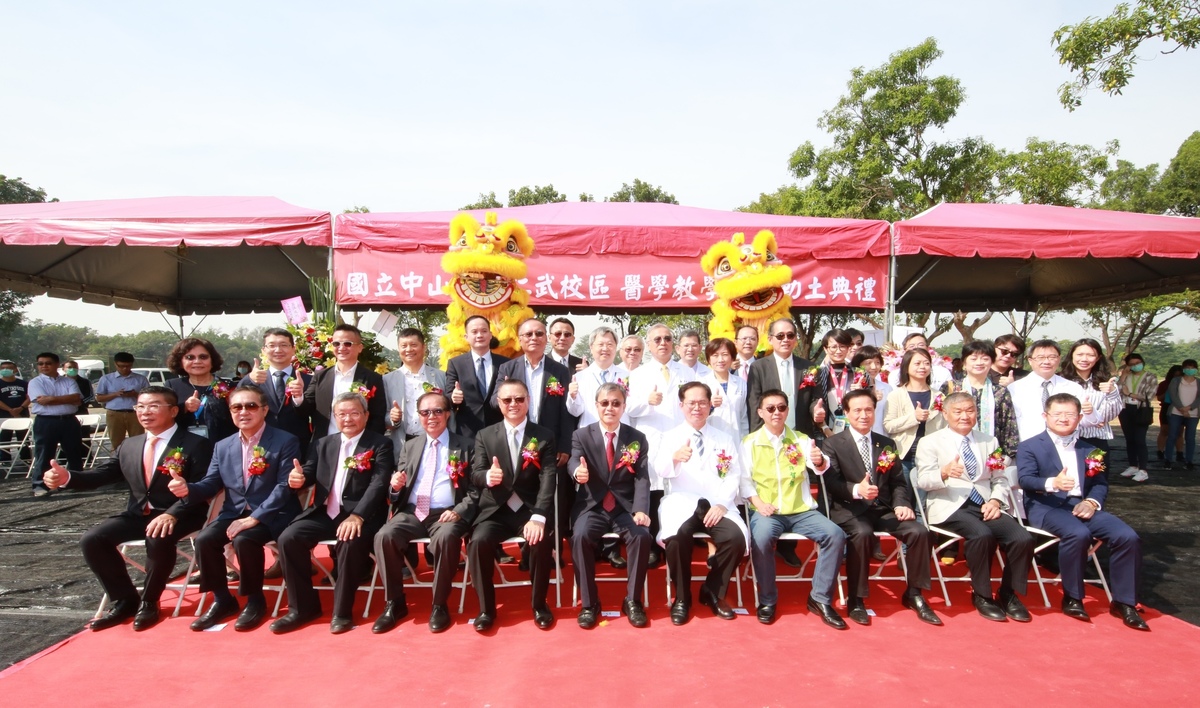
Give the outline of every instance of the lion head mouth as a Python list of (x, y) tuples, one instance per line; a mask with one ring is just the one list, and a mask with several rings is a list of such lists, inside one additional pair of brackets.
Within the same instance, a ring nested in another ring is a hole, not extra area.
[(783, 300), (784, 294), (781, 288), (772, 288), (770, 289), (762, 290), (731, 300), (731, 306), (736, 310), (749, 313), (755, 313), (768, 310)]
[(478, 309), (489, 309), (507, 301), (513, 293), (513, 286), (511, 281), (499, 275), (488, 273), (461, 273), (455, 280), (454, 288), (459, 297)]

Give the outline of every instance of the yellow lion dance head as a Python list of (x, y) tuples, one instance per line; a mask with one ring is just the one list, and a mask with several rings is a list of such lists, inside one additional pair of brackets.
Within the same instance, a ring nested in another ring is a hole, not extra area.
[(783, 286), (792, 280), (792, 270), (777, 258), (776, 239), (771, 231), (761, 230), (756, 235), (752, 243), (747, 244), (743, 233), (735, 233), (728, 242), (724, 241), (714, 244), (701, 259), (701, 266), (705, 273), (714, 278), (714, 290), (717, 297), (711, 305), (713, 316), (709, 323), (709, 338), (724, 337), (733, 340), (739, 327), (747, 324), (759, 330), (760, 350), (769, 348), (767, 332), (771, 322), (789, 316), (791, 298), (783, 291)]
[(455, 216), (450, 223), (449, 239), (450, 249), (442, 258), (441, 267), (452, 277), (442, 290), (452, 298), (447, 310), (449, 320), (447, 333), (441, 339), (441, 361), (443, 369), (450, 358), (469, 350), (465, 337), (465, 321), (476, 314), (485, 317), (491, 322), (493, 333), (499, 340), (498, 353), (511, 356), (519, 351), (516, 329), (520, 322), (535, 315), (528, 306), (529, 298), (527, 291), (517, 286), (516, 281), (526, 278), (527, 269), (524, 259), (532, 255), (534, 244), (523, 223), (511, 219), (498, 225), (495, 212), (487, 212), (482, 226), (471, 214), (462, 213)]

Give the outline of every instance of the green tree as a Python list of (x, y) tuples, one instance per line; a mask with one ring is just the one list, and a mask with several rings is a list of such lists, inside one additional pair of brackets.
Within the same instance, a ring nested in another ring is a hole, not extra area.
[(1200, 292), (1189, 290), (1179, 293), (1152, 296), (1101, 306), (1083, 308), (1085, 327), (1096, 333), (1108, 357), (1115, 360), (1137, 349), (1146, 338), (1160, 332), (1165, 335), (1170, 332), (1164, 327), (1168, 322), (1186, 314), (1200, 312)]
[(1070, 206), (1080, 206), (1091, 200), (1098, 188), (1098, 181), (1107, 176), (1109, 155), (1115, 155), (1120, 146), (1114, 141), (1109, 143), (1104, 152), (1090, 146), (1043, 140), (1033, 137), (1027, 140), (1025, 150), (1005, 158), (1006, 168), (999, 179), (1005, 190), (1017, 194), (1024, 203)]
[(368, 207), (361, 205), (357, 205), (347, 209), (344, 209), (342, 213), (370, 213), (370, 209)]
[(476, 202), (459, 207), (461, 211), (488, 209), (496, 209), (504, 207), (497, 199), (494, 191), (485, 194), (480, 193)]
[(635, 178), (632, 185), (625, 183), (610, 197), (604, 200), (610, 202), (650, 202), (679, 204), (675, 197), (658, 186), (654, 186)]
[(517, 190), (508, 190), (508, 207), (514, 207), (563, 202), (567, 201), (567, 196), (557, 191), (551, 183), (544, 186), (524, 186)]
[(594, 202), (595, 200), (594, 196), (589, 193), (581, 192), (578, 201), (582, 203), (583, 202)]
[(884, 65), (868, 70), (861, 67), (852, 70), (846, 94), (817, 123), (832, 136), (832, 145), (818, 151), (810, 141), (799, 146), (789, 158), (789, 168), (794, 177), (807, 183), (782, 187), (743, 208), (747, 211), (899, 220), (945, 201), (960, 202), (991, 201), (1001, 193), (996, 176), (1003, 166), (1004, 153), (979, 137), (946, 142), (934, 141), (934, 132), (946, 127), (966, 98), (959, 79), (949, 76), (929, 76), (929, 68), (942, 54), (931, 37), (919, 45), (894, 53)]
[[(45, 189), (35, 189), (19, 178), (8, 178), (0, 173), (0, 204), (37, 203), (47, 202)], [(55, 202), (59, 200), (51, 199)]]
[(1111, 210), (1147, 213), (1162, 213), (1166, 208), (1161, 194), (1159, 168), (1157, 163), (1141, 168), (1126, 160), (1117, 160), (1115, 168), (1109, 171), (1099, 188), (1099, 200), (1091, 205), (1095, 208)]
[(1077, 76), (1059, 87), (1060, 103), (1070, 111), (1081, 105), (1082, 97), (1089, 88), (1097, 88), (1109, 95), (1119, 95), (1132, 78), (1134, 66), (1139, 59), (1137, 53), (1142, 44), (1150, 40), (1159, 40), (1169, 47), (1163, 54), (1171, 54), (1180, 48), (1189, 49), (1200, 43), (1200, 0), (1140, 0), (1132, 7), (1127, 3), (1119, 3), (1108, 17), (1101, 18), (1089, 17), (1074, 25), (1064, 25), (1054, 32), (1052, 40), (1061, 63)]
[(1164, 206), (1171, 213), (1183, 216), (1194, 217), (1200, 215), (1200, 131), (1192, 133), (1181, 145), (1177, 153), (1163, 174), (1159, 187)]

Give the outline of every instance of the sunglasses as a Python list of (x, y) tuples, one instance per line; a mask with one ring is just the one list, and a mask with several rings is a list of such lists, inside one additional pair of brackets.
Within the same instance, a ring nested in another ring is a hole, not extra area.
[(624, 405), (624, 401), (612, 400), (604, 400), (596, 402), (597, 408), (619, 408)]
[(211, 355), (205, 354), (200, 354), (198, 355), (186, 355), (182, 358), (186, 361), (209, 360)]
[(999, 356), (1006, 356), (1015, 357), (1019, 356), (1019, 352), (1015, 350), (1002, 348), (998, 348), (996, 351)]
[(673, 340), (673, 336), (668, 335), (666, 336), (658, 336), (651, 339), (652, 342), (657, 344), (666, 343), (671, 343)]
[(255, 411), (262, 407), (262, 404), (254, 402), (250, 402), (248, 403), (238, 403), (230, 404), (229, 407), (230, 411), (234, 412), (247, 411)]
[(523, 396), (514, 396), (510, 397), (502, 397), (497, 400), (506, 405), (512, 405), (525, 403), (527, 397)]
[(433, 408), (431, 409), (426, 409), (417, 411), (418, 415), (424, 418), (432, 416), (440, 416), (445, 413), (446, 413), (446, 409), (440, 408)]
[(771, 336), (778, 341), (796, 340), (796, 332), (786, 332), (773, 335)]
[(352, 348), (357, 343), (348, 341), (334, 341), (330, 343), (330, 347), (337, 348)]
[(770, 414), (773, 414), (777, 412), (782, 413), (786, 413), (789, 408), (788, 404), (784, 403), (785, 404), (768, 405), (764, 406), (763, 410)]
[(536, 331), (532, 332), (520, 333), (519, 338), (530, 339), (542, 338), (546, 337), (546, 333), (543, 331)]
[(565, 332), (559, 331), (561, 332), (552, 332), (550, 336), (557, 338), (569, 338), (574, 337), (574, 334), (570, 332)]

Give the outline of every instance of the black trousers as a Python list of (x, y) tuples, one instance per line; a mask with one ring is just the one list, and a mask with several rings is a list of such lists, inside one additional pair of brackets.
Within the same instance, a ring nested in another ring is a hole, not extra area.
[(915, 520), (899, 521), (890, 509), (872, 509), (839, 525), (847, 534), (847, 578), (851, 597), (866, 598), (869, 594), (869, 563), (873, 553), (874, 531), (885, 531), (897, 538), (907, 546), (906, 557), (908, 590), (928, 590), (931, 586), (930, 555), (931, 543), (930, 534), (922, 523)]
[[(496, 548), (506, 539), (522, 535), (523, 529), (531, 514), (526, 507), (515, 513), (505, 505), (487, 519), (474, 525), (468, 547), (468, 568), (476, 589), (481, 612), (495, 615), (494, 565)], [(538, 544), (527, 544), (529, 548), (530, 577), (532, 588), (532, 609), (545, 608), (550, 576), (554, 570), (551, 552), (554, 542), (552, 525), (548, 519), (543, 538)]]
[(33, 487), (42, 486), (43, 473), (50, 468), (50, 463), (57, 455), (57, 451), (60, 446), (67, 460), (69, 470), (82, 470), (84, 449), (81, 437), (82, 432), (79, 420), (73, 415), (59, 417), (49, 416), (36, 416), (32, 424), (34, 459), (32, 473)]
[(137, 601), (138, 592), (129, 575), (127, 566), (117, 549), (118, 544), (144, 539), (147, 559), (145, 581), (141, 597), (142, 601), (157, 604), (174, 568), (176, 560), (176, 545), (179, 539), (200, 529), (204, 524), (207, 505), (195, 513), (185, 513), (180, 515), (171, 534), (164, 538), (146, 538), (145, 531), (149, 522), (163, 512), (156, 512), (143, 516), (126, 513), (108, 518), (85, 532), (81, 540), (81, 547), (85, 562), (97, 577), (111, 601)]
[(1002, 576), (1000, 594), (1026, 594), (1034, 544), (1030, 533), (1012, 517), (1003, 513), (995, 520), (983, 521), (981, 507), (967, 501), (938, 525), (963, 537), (967, 562), (974, 591), (983, 597), (992, 597), (991, 576), (992, 559), (999, 544), (1007, 559)]
[(261, 524), (242, 530), (231, 542), (226, 533), (233, 520), (229, 519), (218, 519), (203, 529), (196, 538), (197, 558), (201, 576), (200, 587), (201, 592), (210, 591), (222, 596), (228, 593), (228, 583), (226, 575), (225, 546), (232, 543), (239, 564), (239, 595), (246, 597), (262, 594), (265, 558), (264, 545), (276, 539), (268, 526)]
[(470, 525), (461, 518), (452, 522), (444, 523), (438, 520), (446, 509), (432, 509), (423, 521), (414, 516), (415, 505), (410, 505), (405, 511), (395, 514), (374, 537), (375, 554), (384, 580), (387, 600), (405, 603), (403, 580), (404, 559), (412, 540), (420, 538), (430, 537), (429, 549), (434, 559), (434, 573), (432, 595), (432, 604), (446, 606), (461, 554), (462, 540), (470, 531)]
[(699, 532), (707, 533), (712, 539), (717, 548), (713, 566), (706, 575), (705, 586), (717, 597), (723, 599), (726, 595), (728, 584), (740, 560), (746, 553), (746, 539), (741, 529), (727, 518), (722, 518), (714, 527), (704, 527), (702, 519), (692, 516), (681, 525), (676, 535), (666, 539), (666, 558), (669, 570), (676, 587), (676, 597), (691, 604), (691, 563), (694, 545), (693, 534)]
[[(307, 516), (297, 519), (281, 533), (278, 542), (290, 609), (295, 609), (304, 614), (319, 615), (322, 610), (319, 596), (312, 582), (311, 552), (319, 542), (336, 539), (337, 526), (351, 513), (344, 510), (337, 519), (330, 519), (322, 508)], [(360, 579), (369, 569), (373, 538), (379, 527), (379, 523), (364, 523), (361, 535), (354, 539), (336, 544), (331, 555), (335, 556), (338, 573), (334, 588), (333, 618), (349, 618), (352, 614), (355, 595)]]
[(571, 542), (572, 556), (583, 606), (590, 607), (599, 605), (598, 589), (595, 574), (596, 565), (594, 548), (604, 534), (613, 531), (619, 533), (627, 548), (628, 560), (628, 578), (626, 598), (644, 602), (642, 595), (643, 584), (647, 573), (649, 552), (653, 541), (648, 528), (634, 523), (632, 515), (618, 507), (614, 512), (606, 512), (601, 507), (582, 512), (576, 518)]

